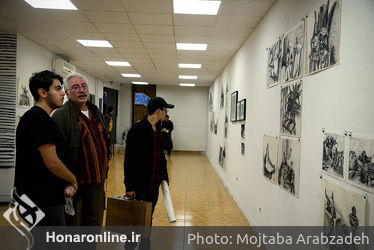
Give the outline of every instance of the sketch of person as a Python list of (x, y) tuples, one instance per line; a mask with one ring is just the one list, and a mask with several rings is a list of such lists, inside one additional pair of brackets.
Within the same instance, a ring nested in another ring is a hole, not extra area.
[(293, 161), (291, 161), (292, 152), (292, 148), (289, 145), (288, 141), (286, 141), (286, 148), (283, 154), (283, 157), (282, 162), (279, 171), (278, 180), (278, 184), (280, 185), (288, 191), (294, 194), (295, 192), (295, 185), (294, 187), (295, 181), (295, 173), (293, 167)]
[(284, 109), (284, 114), (282, 123), (282, 127), (289, 133), (292, 135), (296, 135), (296, 118), (300, 116), (301, 116), (301, 110), (300, 97), (302, 92), (301, 87), (301, 83), (295, 83), (288, 88), (288, 93), (285, 98)]
[(349, 221), (353, 231), (354, 232), (356, 231), (359, 225), (359, 221), (357, 217), (357, 212), (355, 206), (352, 206), (352, 213), (349, 214)]
[(269, 143), (267, 143), (266, 150), (263, 162), (264, 169), (264, 173), (265, 177), (266, 177), (271, 180), (273, 175), (275, 172), (275, 164), (273, 164), (270, 158), (269, 151)]
[(314, 13), (314, 28), (312, 37), (310, 43), (311, 51), (309, 55), (309, 72), (311, 72), (325, 68), (336, 63), (334, 55), (335, 47), (329, 44), (330, 32), (331, 25), (332, 19), (334, 15), (334, 11), (336, 6), (336, 2), (334, 2), (329, 12), (329, 6), (330, 0), (328, 0), (326, 4), (322, 5), (319, 9), (318, 14), (316, 10)]

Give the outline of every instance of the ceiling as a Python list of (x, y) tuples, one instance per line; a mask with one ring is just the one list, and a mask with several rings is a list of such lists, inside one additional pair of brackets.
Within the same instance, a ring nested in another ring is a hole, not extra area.
[[(194, 82), (198, 86), (209, 86), (215, 79), (261, 19), (276, 0), (222, 0), (218, 15), (197, 15), (173, 14), (173, 0), (70, 0), (79, 10), (62, 10), (34, 9), (23, 0), (0, 0), (0, 32), (15, 32), (19, 33), (54, 53), (62, 56), (72, 64), (78, 67), (95, 77), (108, 81), (120, 82), (143, 81), (158, 85), (177, 85), (181, 82)], [(114, 48), (101, 48), (85, 47), (76, 41), (76, 39), (87, 39), (108, 40)], [(207, 51), (186, 51), (176, 50), (176, 42), (189, 43), (208, 43)], [(178, 68), (178, 63), (198, 63), (203, 65), (201, 69), (186, 69)], [(105, 60), (114, 61), (128, 61), (132, 67), (120, 67), (106, 65)], [(198, 80), (179, 80), (177, 75), (198, 75)], [(141, 74), (143, 78), (123, 78), (120, 73), (136, 73)]]

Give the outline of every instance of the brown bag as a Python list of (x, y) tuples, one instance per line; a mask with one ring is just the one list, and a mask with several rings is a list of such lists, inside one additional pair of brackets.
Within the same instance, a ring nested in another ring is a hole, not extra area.
[(106, 226), (151, 226), (152, 207), (152, 203), (147, 201), (130, 200), (125, 197), (111, 196), (113, 197), (108, 197), (107, 203)]

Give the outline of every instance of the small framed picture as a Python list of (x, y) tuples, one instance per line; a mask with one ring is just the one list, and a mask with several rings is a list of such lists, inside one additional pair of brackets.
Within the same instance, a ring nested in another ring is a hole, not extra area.
[(230, 115), (230, 119), (233, 123), (233, 121), (237, 121), (237, 105), (238, 95), (238, 91), (236, 91), (231, 94), (231, 104)]
[(239, 111), (239, 119), (237, 120), (241, 121), (244, 121), (246, 118), (246, 99), (241, 100), (239, 103), (238, 101)]
[(236, 111), (237, 109), (236, 113), (237, 111), (236, 120), (239, 121), (240, 121), (240, 102), (237, 102), (237, 103), (236, 107), (237, 105)]

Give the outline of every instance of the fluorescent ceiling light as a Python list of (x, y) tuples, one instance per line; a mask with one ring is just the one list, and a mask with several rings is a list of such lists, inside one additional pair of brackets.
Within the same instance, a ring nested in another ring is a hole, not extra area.
[(34, 8), (54, 9), (60, 9), (73, 10), (77, 10), (77, 8), (68, 0), (24, 0)]
[(191, 64), (179, 63), (178, 66), (180, 68), (201, 68), (201, 64)]
[(174, 12), (174, 14), (189, 14), (210, 15), (217, 15), (221, 2), (222, 1), (216, 1), (210, 0), (206, 1), (198, 0), (173, 0)]
[(179, 83), (179, 86), (193, 87), (195, 86), (195, 83)]
[(139, 74), (128, 74), (122, 73), (124, 74), (120, 74), (124, 77), (130, 77), (137, 78), (141, 78), (141, 75)]
[(78, 40), (80, 39), (76, 40), (83, 45), (87, 47), (114, 47), (106, 40)]
[(122, 61), (105, 61), (108, 65), (113, 66), (132, 66), (128, 63), (130, 62)]
[(179, 79), (197, 79), (197, 76), (187, 75), (179, 75)]
[(140, 82), (132, 81), (133, 84), (140, 85), (148, 85), (148, 83), (146, 82)]
[(198, 50), (205, 51), (207, 48), (207, 44), (188, 43), (176, 43), (177, 49), (178, 50)]

